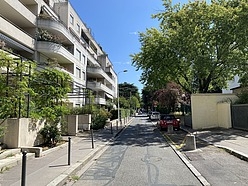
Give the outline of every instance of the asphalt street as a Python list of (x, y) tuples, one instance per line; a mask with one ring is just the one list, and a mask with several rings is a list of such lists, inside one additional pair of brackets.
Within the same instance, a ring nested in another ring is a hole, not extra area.
[(181, 152), (188, 160), (202, 175), (211, 185), (218, 186), (231, 186), (235, 185), (242, 186), (248, 186), (248, 178), (247, 174), (248, 166), (248, 162), (240, 159), (230, 154), (223, 149), (214, 146), (196, 137), (196, 150), (189, 151), (185, 150), (185, 137), (187, 134), (185, 131), (181, 130), (179, 131), (175, 131), (171, 134), (166, 131), (162, 131), (162, 133), (169, 142), (173, 143), (177, 150)]
[(137, 117), (132, 122), (108, 148), (102, 155), (98, 158), (86, 169), (81, 174), (79, 180), (75, 182), (74, 186), (84, 185), (85, 186), (100, 186), (104, 185), (113, 186), (146, 186), (179, 185), (202, 185), (201, 183), (177, 155), (165, 140), (161, 134), (146, 117)]

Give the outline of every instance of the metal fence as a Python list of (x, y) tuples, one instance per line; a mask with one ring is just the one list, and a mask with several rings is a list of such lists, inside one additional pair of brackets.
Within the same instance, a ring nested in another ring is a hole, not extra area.
[(239, 104), (241, 105), (232, 105), (231, 110), (232, 126), (233, 128), (237, 129), (248, 130), (248, 104), (241, 104), (243, 105)]

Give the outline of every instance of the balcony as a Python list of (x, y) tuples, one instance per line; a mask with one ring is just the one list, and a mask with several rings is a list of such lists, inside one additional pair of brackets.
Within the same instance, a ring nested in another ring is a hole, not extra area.
[(1, 15), (5, 17), (12, 22), (22, 28), (26, 28), (35, 27), (36, 23), (36, 15), (34, 14), (21, 3), (20, 1), (16, 0), (1, 0), (1, 4), (0, 9)]
[(62, 64), (66, 64), (70, 63), (73, 64), (76, 60), (74, 56), (67, 50), (61, 45), (53, 42), (43, 41), (37, 41), (37, 51), (38, 51), (44, 54), (50, 58), (58, 59), (57, 60), (58, 62)]
[[(90, 64), (97, 65), (99, 65), (97, 61), (92, 54), (88, 53), (87, 57), (88, 59), (89, 62), (90, 60)], [(87, 49), (87, 51), (88, 51), (88, 50)]]
[(102, 105), (106, 105), (106, 99), (102, 98), (95, 98), (95, 103), (98, 104)]
[(115, 74), (115, 73), (112, 67), (106, 67), (105, 72), (112, 74), (111, 75)]
[[(0, 16), (0, 32), (9, 37), (3, 38), (1, 39), (8, 41), (8, 39), (10, 43), (9, 47), (10, 45), (12, 48), (11, 44), (13, 45), (23, 45), (23, 47), (21, 46), (19, 47), (22, 48), (25, 50), (24, 46), (30, 48), (25, 51), (31, 52), (28, 50), (31, 49), (35, 50), (34, 49), (35, 40), (29, 35), (25, 32), (14, 25), (7, 20)], [(10, 39), (7, 38), (13, 37), (14, 35), (14, 39), (14, 40)], [(17, 44), (18, 41), (20, 43), (22, 44)], [(14, 42), (15, 39), (16, 43), (14, 43)], [(14, 46), (13, 47), (14, 49)]]
[(64, 43), (69, 44), (67, 45), (71, 45), (73, 44), (75, 39), (73, 38), (65, 26), (61, 23), (55, 20), (45, 19), (39, 18), (37, 21), (37, 26), (40, 28), (48, 30), (51, 34), (52, 33), (60, 38), (63, 42)]
[(109, 93), (110, 95), (114, 95), (114, 92), (109, 88), (107, 86), (100, 82), (92, 81), (94, 82), (88, 81), (87, 82), (87, 88), (91, 89), (95, 91), (103, 91)]
[(92, 77), (99, 78), (103, 78), (111, 84), (114, 84), (114, 80), (109, 77), (104, 70), (100, 67), (87, 67), (87, 76)]

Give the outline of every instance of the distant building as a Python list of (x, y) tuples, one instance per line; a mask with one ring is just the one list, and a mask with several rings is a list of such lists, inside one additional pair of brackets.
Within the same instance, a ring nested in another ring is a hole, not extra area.
[(222, 89), (222, 93), (226, 94), (227, 92), (227, 94), (230, 93), (234, 93), (233, 90), (234, 89), (238, 87), (240, 87), (240, 83), (238, 83), (239, 79), (240, 78), (236, 75), (237, 76), (234, 76), (233, 80), (228, 82), (228, 88), (226, 89)]
[(10, 49), (16, 54), (35, 61), (40, 65), (45, 65), (50, 62), (54, 62), (58, 63), (56, 68), (69, 74), (73, 79), (72, 86), (74, 91), (68, 97), (72, 106), (81, 106), (85, 104), (85, 100), (82, 96), (78, 96), (86, 88), (93, 90), (96, 104), (106, 105), (108, 100), (112, 100), (117, 97), (117, 75), (114, 70), (113, 66), (107, 55), (91, 35), (91, 31), (81, 19), (73, 8), (68, 0), (19, 0), (13, 1), (5, 0), (1, 0), (0, 11), (0, 45), (5, 45), (5, 47)]

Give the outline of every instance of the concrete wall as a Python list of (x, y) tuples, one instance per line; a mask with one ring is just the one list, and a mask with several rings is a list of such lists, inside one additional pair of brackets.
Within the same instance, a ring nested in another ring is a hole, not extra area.
[(6, 128), (6, 132), (4, 136), (1, 140), (1, 142), (6, 144), (8, 148), (17, 148), (31, 146), (35, 146), (43, 143), (42, 139), (38, 135), (39, 130), (44, 127), (44, 121), (37, 120), (33, 120), (29, 118), (22, 118), (18, 119), (14, 118), (10, 118), (10, 119), (5, 120), (3, 124), (1, 125)]
[(81, 130), (90, 130), (91, 120), (91, 114), (86, 114), (84, 115), (78, 115), (78, 129)]
[(236, 100), (237, 96), (234, 94), (216, 94), (210, 93), (208, 94), (194, 94), (191, 96), (192, 116), (192, 128), (195, 129), (201, 129), (208, 128), (221, 127), (230, 128), (231, 124), (231, 118), (230, 103), (229, 105), (230, 100)]
[(68, 135), (76, 135), (78, 132), (78, 115), (68, 115), (66, 116), (67, 126), (67, 131)]
[(230, 128), (232, 127), (231, 112), (231, 107), (230, 103), (218, 103), (217, 105), (218, 113), (217, 111), (218, 115), (218, 127), (226, 128)]

